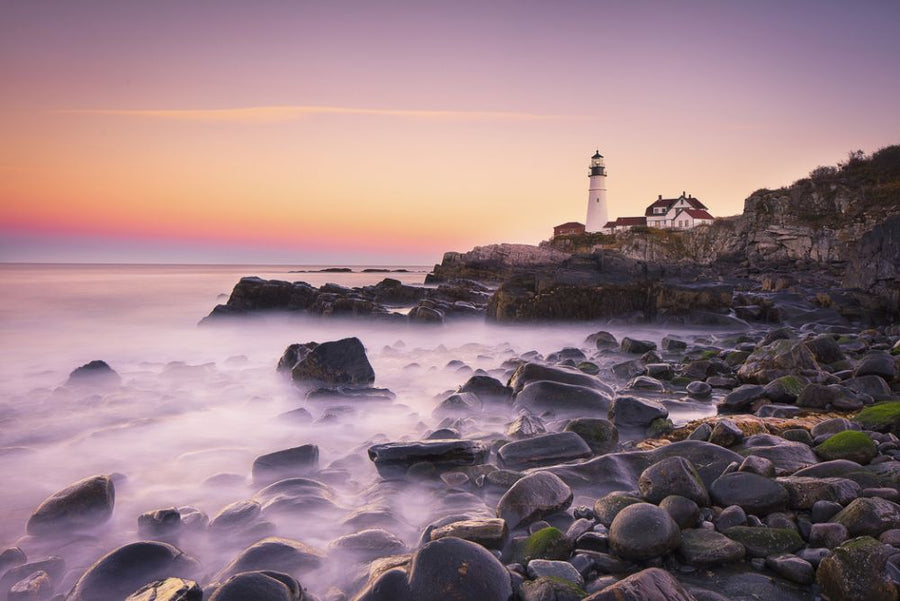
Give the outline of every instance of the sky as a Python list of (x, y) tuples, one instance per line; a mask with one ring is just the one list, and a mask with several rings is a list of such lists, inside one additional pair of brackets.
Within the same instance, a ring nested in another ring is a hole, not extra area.
[(0, 261), (358, 264), (439, 262), (442, 252), (498, 242), (539, 243), (562, 221), (585, 221), (589, 158), (598, 148), (606, 159), (609, 217), (637, 215), (659, 195), (694, 194), (718, 217), (741, 213), (744, 199), (757, 188), (786, 186), (819, 165), (836, 164), (857, 148), (869, 152), (900, 141), (900, 4), (895, 0), (862, 2), (818, 0), (768, 1), (460, 1), (116, 0), (0, 0)]

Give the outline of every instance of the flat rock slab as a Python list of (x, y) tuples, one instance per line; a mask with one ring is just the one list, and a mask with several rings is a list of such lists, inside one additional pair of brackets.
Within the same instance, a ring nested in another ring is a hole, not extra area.
[(488, 457), (490, 449), (484, 442), (466, 440), (428, 440), (413, 442), (397, 442), (374, 445), (368, 449), (368, 455), (381, 476), (388, 478), (402, 477), (410, 466), (420, 463), (430, 463), (440, 471), (456, 467), (478, 465), (483, 464)]
[(518, 470), (534, 467), (558, 464), (577, 459), (590, 457), (593, 453), (583, 438), (574, 432), (560, 432), (537, 436), (519, 441), (508, 443), (499, 449), (498, 454), (503, 465), (509, 469)]

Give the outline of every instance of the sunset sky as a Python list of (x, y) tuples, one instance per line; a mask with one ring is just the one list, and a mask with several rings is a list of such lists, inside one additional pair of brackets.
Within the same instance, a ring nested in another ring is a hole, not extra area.
[(637, 214), (659, 194), (674, 196), (684, 190), (700, 198), (717, 217), (741, 212), (744, 198), (757, 188), (787, 185), (819, 165), (837, 163), (855, 148), (870, 152), (900, 140), (900, 1), (861, 2), (816, 0), (733, 2), (528, 1), (245, 1), (0, 0), (0, 261), (372, 263), (435, 263), (443, 252), (496, 242), (538, 243), (560, 222), (585, 219), (588, 157), (598, 148), (607, 157), (609, 217)]

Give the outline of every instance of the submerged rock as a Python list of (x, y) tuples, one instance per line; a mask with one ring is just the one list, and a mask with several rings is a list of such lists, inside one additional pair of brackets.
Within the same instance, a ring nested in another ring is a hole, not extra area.
[(121, 376), (104, 361), (100, 360), (94, 360), (77, 368), (71, 372), (67, 381), (68, 385), (92, 384), (107, 385), (118, 385), (121, 381)]
[(59, 534), (74, 530), (90, 529), (107, 521), (112, 514), (115, 500), (114, 484), (111, 478), (105, 475), (96, 475), (74, 483), (52, 495), (40, 504), (28, 520), (27, 528), (28, 534), (44, 536)]
[(319, 452), (318, 446), (313, 444), (306, 444), (300, 446), (265, 454), (255, 459), (252, 468), (252, 476), (255, 483), (260, 484), (270, 483), (283, 478), (302, 475), (316, 468), (318, 464)]

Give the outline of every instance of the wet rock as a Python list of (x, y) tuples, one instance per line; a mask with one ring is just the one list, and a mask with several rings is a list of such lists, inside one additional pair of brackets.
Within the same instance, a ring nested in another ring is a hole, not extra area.
[(882, 377), (875, 375), (867, 375), (865, 376), (853, 377), (845, 382), (846, 386), (855, 392), (870, 396), (877, 401), (887, 401), (891, 399), (891, 390), (889, 386)]
[[(0, 578), (0, 599), (3, 599), (3, 592), (8, 591), (14, 585), (22, 581), (39, 572), (46, 574), (51, 584), (57, 583), (62, 577), (65, 571), (65, 562), (61, 557), (51, 556), (45, 559), (30, 562), (8, 569)], [(44, 585), (41, 583), (38, 588), (45, 590)]]
[(121, 383), (121, 378), (119, 374), (108, 365), (105, 361), (99, 360), (94, 360), (77, 368), (71, 372), (67, 381), (67, 385), (102, 385), (113, 386)]
[(632, 493), (620, 491), (614, 491), (596, 500), (594, 504), (593, 509), (597, 521), (606, 526), (609, 527), (615, 517), (621, 510), (630, 505), (643, 502), (643, 500), (637, 492)]
[(646, 427), (654, 420), (658, 418), (664, 418), (668, 417), (668, 411), (663, 404), (653, 400), (625, 396), (616, 398), (613, 406), (614, 422), (618, 427)]
[(744, 382), (764, 385), (782, 376), (800, 373), (804, 371), (820, 371), (819, 366), (810, 350), (803, 344), (790, 340), (777, 340), (769, 344), (759, 347), (750, 355), (738, 371), (738, 378)]
[(792, 582), (804, 585), (812, 584), (815, 578), (815, 571), (812, 565), (808, 562), (795, 555), (785, 554), (766, 557), (765, 566), (770, 569), (780, 576)]
[(515, 397), (514, 407), (538, 413), (545, 411), (550, 411), (556, 414), (569, 414), (576, 413), (580, 415), (588, 414), (600, 417), (606, 417), (612, 404), (611, 396), (606, 392), (584, 386), (548, 381), (535, 381), (525, 385)]
[(830, 436), (826, 441), (815, 447), (815, 453), (827, 461), (842, 459), (853, 461), (862, 465), (866, 465), (877, 456), (878, 452), (876, 446), (867, 434), (857, 431), (847, 430)]
[(566, 424), (565, 431), (575, 432), (578, 435), (587, 443), (593, 453), (598, 455), (614, 451), (617, 448), (619, 439), (618, 431), (614, 425), (609, 420), (600, 418), (589, 418), (584, 417), (571, 420)]
[(765, 393), (764, 387), (759, 385), (745, 384), (726, 395), (718, 407), (719, 413), (741, 413), (748, 412), (754, 402), (762, 398)]
[(584, 598), (585, 593), (578, 585), (567, 580), (544, 576), (523, 582), (518, 590), (518, 598), (522, 601), (579, 601)]
[(726, 419), (722, 419), (717, 422), (710, 435), (709, 442), (727, 448), (738, 444), (742, 441), (744, 436), (741, 430), (732, 420)]
[(450, 536), (470, 541), (490, 549), (502, 549), (508, 536), (506, 521), (499, 518), (492, 519), (476, 519), (456, 521), (433, 529), (430, 534), (431, 541)]
[(882, 533), (891, 529), (900, 528), (900, 505), (880, 498), (866, 498), (862, 497), (854, 500), (829, 521), (845, 525), (850, 536), (866, 536), (877, 537)]
[(723, 532), (727, 537), (742, 544), (750, 557), (757, 557), (764, 558), (770, 555), (792, 553), (803, 547), (804, 543), (799, 534), (792, 529), (742, 526), (735, 526)]
[(852, 601), (896, 601), (898, 597), (897, 587), (889, 578), (886, 567), (889, 552), (887, 547), (870, 537), (861, 537), (846, 542), (834, 550), (832, 554), (821, 561), (815, 577), (824, 595), (830, 600)]
[(825, 410), (829, 408), (844, 409), (860, 409), (863, 405), (863, 401), (851, 390), (843, 386), (835, 384), (827, 385), (812, 383), (805, 387), (795, 403), (799, 407)]
[(662, 349), (669, 352), (679, 352), (684, 351), (687, 347), (687, 342), (672, 336), (664, 336), (661, 342)]
[(743, 545), (716, 531), (703, 528), (683, 530), (681, 534), (681, 543), (677, 552), (680, 559), (691, 566), (704, 567), (726, 564), (742, 560), (746, 554)]
[(507, 436), (516, 440), (525, 438), (529, 438), (546, 433), (546, 428), (541, 420), (526, 410), (521, 410), (519, 416), (507, 426), (506, 432)]
[(508, 601), (513, 594), (510, 578), (504, 566), (489, 552), (479, 545), (460, 539), (449, 537), (426, 543), (413, 557), (408, 578), (411, 598), (417, 601), (444, 601), (448, 599), (477, 599), (481, 601)]
[(775, 469), (773, 463), (765, 458), (752, 455), (744, 459), (737, 471), (754, 473), (769, 478), (775, 477)]
[(805, 377), (794, 375), (790, 375), (780, 377), (765, 385), (764, 390), (764, 396), (775, 403), (782, 403), (791, 404), (795, 403), (797, 399), (809, 382)]
[[(536, 530), (525, 539), (517, 553), (517, 557), (524, 565), (535, 559), (554, 560), (564, 560), (569, 558), (573, 549), (573, 543), (563, 532), (554, 527), (544, 527)], [(537, 527), (539, 522), (531, 526)]]
[(516, 528), (520, 525), (530, 523), (547, 515), (567, 509), (573, 500), (573, 493), (570, 487), (558, 477), (548, 472), (536, 472), (520, 479), (504, 494), (498, 503), (496, 515), (505, 520), (510, 528)]
[(508, 403), (512, 397), (512, 389), (506, 386), (496, 379), (492, 377), (484, 375), (474, 375), (469, 378), (464, 385), (460, 387), (459, 392), (464, 393), (472, 393), (476, 395), (485, 403), (491, 402)]
[(195, 581), (180, 578), (171, 577), (163, 580), (158, 580), (146, 585), (127, 597), (125, 601), (202, 601), (203, 591)]
[(692, 431), (688, 437), (689, 440), (708, 441), (712, 433), (712, 426), (708, 423), (704, 422), (699, 425)]
[(585, 340), (585, 344), (588, 345), (594, 346), (599, 349), (615, 347), (619, 344), (615, 337), (610, 333), (606, 331), (599, 331), (588, 336)]
[(231, 577), (212, 594), (209, 601), (302, 601), (305, 596), (299, 583), (290, 575), (274, 571), (252, 571), (238, 574)]
[(399, 568), (394, 568), (385, 571), (373, 579), (367, 586), (358, 596), (354, 598), (354, 601), (405, 601), (410, 599), (409, 585), (406, 570)]
[(655, 350), (657, 347), (656, 343), (646, 340), (639, 340), (628, 337), (624, 337), (621, 342), (620, 348), (623, 352), (631, 354), (643, 354), (649, 351)]
[(483, 442), (466, 440), (427, 440), (415, 442), (397, 442), (374, 445), (368, 449), (368, 455), (381, 476), (387, 478), (402, 476), (411, 465), (429, 462), (438, 471), (444, 471), (455, 467), (479, 465), (484, 463), (489, 453), (489, 447)]
[(336, 341), (326, 342), (319, 345), (314, 349), (292, 369), (292, 379), (297, 382), (316, 382), (331, 386), (370, 386), (374, 381), (375, 375), (366, 355), (365, 349), (358, 338), (346, 338)]
[(646, 560), (664, 555), (676, 549), (680, 544), (681, 536), (679, 527), (666, 511), (648, 503), (637, 503), (626, 507), (619, 512), (613, 520), (609, 532), (609, 545), (619, 557), (630, 560)]
[(459, 392), (451, 395), (445, 399), (436, 407), (432, 413), (433, 417), (439, 419), (447, 417), (463, 417), (481, 412), (483, 408), (483, 403), (479, 396), (473, 393), (465, 392)]
[(257, 520), (261, 510), (261, 506), (259, 502), (252, 500), (241, 500), (228, 505), (221, 510), (213, 518), (209, 524), (210, 531), (237, 531), (252, 525)]
[(640, 375), (633, 378), (628, 384), (628, 389), (656, 392), (665, 392), (665, 387), (663, 383), (657, 379), (646, 375)]
[(368, 529), (339, 537), (329, 544), (329, 553), (337, 552), (340, 557), (349, 557), (356, 561), (367, 562), (380, 557), (402, 554), (406, 551), (406, 545), (398, 537), (383, 529)]
[(708, 383), (700, 381), (692, 381), (687, 385), (686, 390), (691, 397), (699, 399), (705, 399), (710, 397), (712, 393), (712, 388)]
[(320, 511), (327, 512), (335, 508), (333, 501), (334, 492), (331, 488), (320, 482), (305, 478), (291, 478), (276, 482), (262, 489), (255, 494), (253, 500), (260, 504), (263, 512), (284, 511), (302, 511), (313, 514)]
[(894, 357), (889, 353), (881, 351), (875, 351), (867, 354), (861, 359), (854, 372), (855, 377), (870, 375), (879, 376), (889, 383), (894, 381), (896, 377), (896, 363)]
[(709, 505), (709, 498), (706, 488), (692, 463), (683, 457), (668, 457), (652, 465), (643, 471), (638, 480), (638, 487), (644, 498), (651, 503), (658, 504), (666, 497), (670, 495), (677, 495), (689, 499), (702, 506)]
[(670, 573), (658, 568), (648, 568), (627, 577), (587, 597), (583, 601), (696, 601), (695, 597), (688, 592)]
[(24, 564), (27, 560), (26, 554), (18, 547), (9, 547), (0, 553), (0, 576), (13, 567)]
[(550, 560), (536, 559), (529, 562), (527, 566), (527, 573), (530, 578), (535, 579), (544, 577), (549, 578), (566, 580), (580, 587), (584, 585), (584, 581), (580, 573), (569, 563), (565, 561), (558, 561)]
[(829, 520), (842, 510), (843, 508), (841, 504), (833, 501), (823, 500), (815, 502), (812, 506), (810, 513), (812, 522), (817, 523), (827, 522)]
[(285, 372), (290, 373), (297, 364), (308, 356), (319, 344), (314, 342), (292, 344), (288, 346), (279, 360), (276, 369), (279, 372)]
[(846, 430), (855, 429), (853, 424), (849, 419), (839, 417), (825, 420), (816, 424), (810, 429), (810, 433), (813, 438), (818, 438), (819, 436), (835, 434)]
[(604, 384), (597, 378), (586, 374), (577, 370), (560, 367), (552, 367), (537, 363), (526, 363), (518, 367), (510, 379), (509, 385), (517, 395), (529, 383), (539, 381), (547, 381), (589, 388), (611, 396), (614, 392), (610, 387)]
[(810, 447), (802, 443), (791, 442), (779, 437), (761, 434), (745, 438), (744, 445), (747, 455), (753, 455), (765, 458), (772, 462), (778, 475), (789, 475), (802, 469), (818, 463), (818, 459)]
[(38, 571), (14, 584), (9, 590), (6, 599), (9, 601), (45, 601), (51, 598), (53, 593), (53, 585), (49, 576), (45, 571)]
[(740, 506), (732, 505), (723, 509), (715, 520), (715, 527), (719, 532), (723, 532), (734, 526), (742, 526), (747, 524), (747, 516), (745, 511)]
[(74, 483), (52, 495), (42, 502), (28, 520), (27, 530), (30, 535), (47, 536), (64, 533), (68, 531), (91, 529), (107, 521), (111, 515), (114, 507), (115, 493), (112, 479), (104, 475), (97, 475)]
[(818, 478), (799, 476), (777, 478), (777, 482), (788, 492), (789, 500), (789, 507), (796, 509), (812, 509), (819, 501), (828, 501), (837, 503), (841, 505), (846, 505), (859, 496), (860, 488), (859, 484), (851, 480), (843, 478)]
[(833, 549), (849, 538), (847, 530), (842, 524), (836, 523), (816, 523), (811, 526), (808, 539), (811, 547)]
[(503, 465), (510, 469), (524, 469), (530, 467), (553, 465), (581, 458), (590, 457), (592, 453), (591, 449), (581, 437), (573, 432), (562, 432), (542, 435), (527, 439), (508, 443), (499, 449), (498, 455)]
[(713, 483), (709, 490), (712, 500), (717, 504), (723, 507), (738, 505), (749, 514), (761, 516), (776, 511), (780, 511), (787, 506), (789, 499), (788, 493), (783, 486), (775, 481), (753, 473), (745, 472), (736, 472), (720, 477)]
[(138, 518), (138, 530), (141, 535), (152, 538), (169, 536), (177, 532), (181, 526), (181, 516), (177, 509), (173, 507), (172, 508), (160, 509), (141, 514)]
[(79, 578), (72, 591), (67, 597), (67, 601), (119, 601), (146, 585), (155, 581), (170, 577), (186, 578), (192, 576), (199, 568), (197, 562), (172, 545), (159, 542), (143, 541), (125, 545), (109, 553), (95, 563)]
[(669, 495), (659, 503), (659, 507), (667, 512), (673, 518), (680, 528), (684, 529), (693, 527), (697, 524), (700, 518), (700, 510), (696, 502), (690, 499), (677, 495)]
[(889, 432), (895, 435), (900, 434), (900, 402), (884, 402), (864, 409), (855, 416), (854, 420), (860, 424), (864, 429), (880, 432)]
[(314, 570), (320, 566), (324, 558), (324, 552), (299, 541), (280, 537), (268, 537), (254, 543), (242, 551), (226, 566), (217, 574), (216, 581), (239, 573), (257, 570), (272, 570), (289, 574)]

